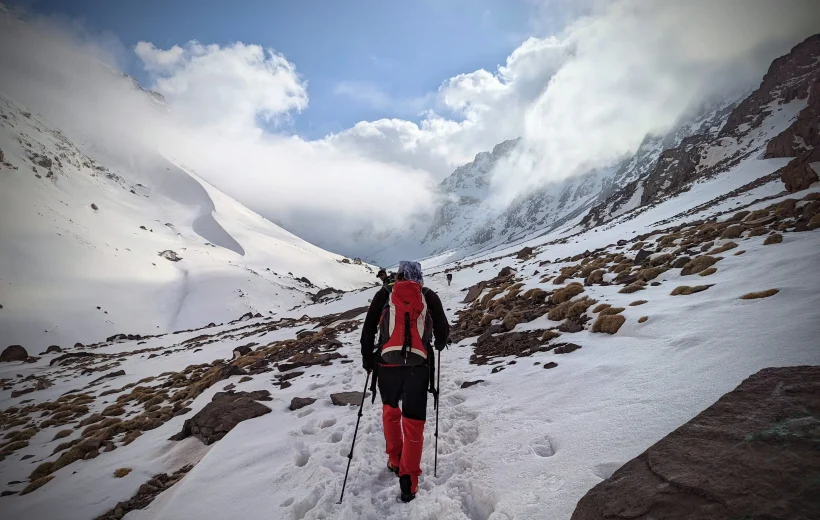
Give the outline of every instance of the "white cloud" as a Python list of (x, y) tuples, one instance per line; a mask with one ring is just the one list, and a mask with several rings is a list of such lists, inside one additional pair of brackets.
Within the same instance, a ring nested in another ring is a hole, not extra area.
[(409, 116), (419, 115), (431, 106), (435, 99), (435, 95), (431, 93), (427, 95), (411, 98), (397, 98), (388, 94), (378, 86), (369, 82), (349, 81), (341, 81), (334, 88), (334, 94), (352, 99), (369, 107), (380, 110), (389, 110), (396, 115)]
[(243, 131), (255, 128), (257, 117), (274, 124), (292, 111), (300, 111), (308, 106), (306, 83), (297, 75), (295, 66), (282, 55), (256, 45), (249, 45), (238, 42), (225, 47), (217, 45), (203, 45), (193, 40), (182, 47), (175, 45), (166, 50), (159, 49), (150, 43), (142, 41), (135, 46), (135, 52), (155, 81), (153, 88), (163, 94), (173, 106), (175, 111), (191, 123), (216, 126), (225, 131)]

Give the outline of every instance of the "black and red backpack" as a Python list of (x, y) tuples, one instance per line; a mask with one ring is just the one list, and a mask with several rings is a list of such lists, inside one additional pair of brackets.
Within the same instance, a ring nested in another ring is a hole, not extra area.
[(423, 289), (420, 284), (412, 281), (398, 281), (394, 285), (388, 300), (383, 309), (379, 323), (379, 352), (383, 362), (388, 365), (411, 366), (423, 365), (427, 362), (428, 354), (427, 346), (431, 344), (433, 331), (433, 320), (428, 308), (424, 292), (428, 289)]

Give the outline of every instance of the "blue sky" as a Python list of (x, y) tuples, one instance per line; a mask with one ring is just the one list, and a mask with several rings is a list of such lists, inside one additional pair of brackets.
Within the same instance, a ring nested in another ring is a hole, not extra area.
[[(142, 39), (164, 49), (193, 40), (223, 45), (238, 41), (258, 44), (282, 53), (295, 64), (298, 72), (308, 83), (309, 107), (293, 119), (291, 131), (311, 139), (348, 128), (358, 121), (394, 117), (417, 121), (419, 110), (430, 107), (431, 95), (446, 78), (483, 68), (492, 71), (534, 31), (531, 15), (536, 4), (530, 0), (429, 0), (413, 1), (359, 0), (355, 1), (169, 0), (25, 0), (21, 2), (31, 14), (58, 15), (80, 20), (91, 33), (112, 32), (129, 50)], [(137, 59), (130, 55), (123, 64), (127, 72), (144, 82), (148, 80)]]

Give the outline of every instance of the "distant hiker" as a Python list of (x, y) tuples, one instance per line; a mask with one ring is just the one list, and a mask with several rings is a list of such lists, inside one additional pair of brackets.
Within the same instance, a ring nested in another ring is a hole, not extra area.
[(447, 273), (446, 277), (448, 285), (449, 287), (451, 283), (452, 281), (452, 277), (453, 279), (452, 273)]
[(377, 278), (379, 278), (385, 286), (392, 285), (395, 281), (396, 276), (392, 273), (388, 274), (384, 269), (380, 269), (377, 274)]
[[(423, 432), (426, 418), (427, 392), (436, 393), (433, 384), (434, 357), (433, 342), (439, 351), (445, 347), (448, 339), (449, 325), (439, 296), (429, 288), (424, 288), (421, 267), (418, 262), (402, 261), (399, 265), (394, 286), (386, 284), (376, 293), (371, 303), (362, 329), (361, 348), (364, 370), (373, 372), (383, 404), (383, 425), (388, 458), (387, 469), (399, 476), (402, 501), (407, 502), (414, 499), (417, 492), (423, 443)], [(379, 332), (378, 344), (374, 345), (376, 333)]]

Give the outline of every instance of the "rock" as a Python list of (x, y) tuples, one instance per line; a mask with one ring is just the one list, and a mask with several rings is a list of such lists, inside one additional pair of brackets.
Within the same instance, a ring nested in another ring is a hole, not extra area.
[(534, 252), (533, 248), (529, 247), (523, 247), (517, 254), (517, 259), (522, 260), (527, 258), (531, 256)]
[[(355, 405), (358, 406), (361, 404), (362, 398), (362, 393), (353, 391), (354, 392), (344, 392), (331, 394), (331, 400), (334, 405), (339, 406)], [(365, 399), (370, 395), (365, 393), (364, 397)]]
[(506, 368), (502, 366), (496, 366), (491, 370), (491, 374), (494, 374), (504, 370)]
[(679, 520), (701, 518), (713, 520), (756, 519), (799, 519), (820, 518), (820, 499), (807, 483), (807, 476), (817, 473), (820, 445), (816, 430), (820, 413), (820, 366), (797, 366), (780, 368), (766, 368), (751, 376), (708, 408), (627, 463), (593, 488), (578, 503), (571, 520), (623, 519), (627, 518)]
[(38, 378), (35, 386), (35, 390), (38, 391), (46, 389), (54, 385), (47, 379), (45, 378)]
[(470, 303), (476, 300), (481, 294), (485, 286), (486, 282), (483, 281), (471, 287), (470, 287), (465, 297), (462, 301), (462, 303)]
[(94, 385), (99, 383), (105, 380), (126, 375), (126, 371), (122, 370), (111, 372), (100, 377), (91, 382), (90, 385)]
[(158, 253), (158, 255), (170, 261), (175, 262), (181, 261), (183, 258), (181, 257), (175, 252), (171, 250), (165, 250)]
[(635, 265), (639, 265), (643, 263), (644, 261), (650, 257), (652, 253), (651, 252), (647, 250), (643, 249), (639, 250), (635, 257), (634, 262)]
[(56, 345), (50, 345), (45, 352), (45, 354), (56, 353), (62, 353), (62, 348)]
[(11, 396), (13, 398), (19, 397), (21, 396), (35, 391), (35, 387), (31, 387), (23, 389), (12, 391)]
[(499, 273), (498, 272), (497, 278), (503, 278), (511, 276), (517, 272), (512, 268), (513, 267), (507, 266), (503, 268), (502, 268)]
[[(212, 401), (190, 419), (186, 419), (181, 432), (171, 438), (171, 440), (182, 440), (192, 435), (200, 439), (204, 444), (209, 445), (214, 443), (221, 439), (240, 422), (261, 416), (271, 412), (270, 408), (257, 402), (255, 398), (260, 396), (256, 393), (239, 392), (235, 393), (220, 392), (215, 394)], [(268, 396), (269, 392), (260, 390)]]
[(546, 362), (543, 366), (544, 369), (550, 369), (554, 368), (558, 366), (558, 364), (554, 362), (548, 362), (547, 364)]
[(312, 296), (312, 300), (315, 302), (319, 302), (324, 298), (331, 295), (336, 294), (342, 294), (344, 292), (331, 287), (327, 287), (318, 291), (315, 295)]
[(97, 210), (99, 209), (97, 205), (94, 203), (92, 203), (91, 206), (92, 209), (96, 211)]
[(318, 331), (303, 330), (305, 331), (300, 331), (296, 333), (296, 338), (298, 339), (302, 339), (307, 337), (312, 336), (318, 333)]
[(317, 400), (314, 398), (310, 398), (294, 397), (291, 402), (289, 409), (293, 411), (297, 410), (314, 403)]
[(305, 277), (302, 277), (297, 279), (297, 281), (299, 281), (309, 286), (310, 286), (314, 285), (310, 282), (310, 280)]
[(4, 362), (25, 361), (29, 356), (25, 348), (20, 345), (12, 345), (4, 349), (0, 356), (0, 362)]
[(233, 349), (233, 359), (236, 359), (240, 357), (248, 354), (252, 352), (252, 348), (248, 346), (240, 346)]
[(291, 358), (289, 363), (282, 363), (277, 367), (280, 372), (283, 372), (297, 368), (318, 365), (328, 363), (332, 360), (343, 357), (338, 352), (320, 354), (306, 353), (297, 354)]
[(554, 354), (565, 354), (570, 353), (583, 347), (576, 344), (568, 343), (560, 343), (562, 344), (557, 344), (553, 350)]
[(462, 389), (468, 388), (484, 382), (484, 380), (477, 380), (473, 381), (464, 381), (460, 387)]
[(567, 319), (562, 324), (558, 326), (557, 330), (561, 332), (571, 333), (575, 333), (583, 331), (583, 326), (573, 320)]

